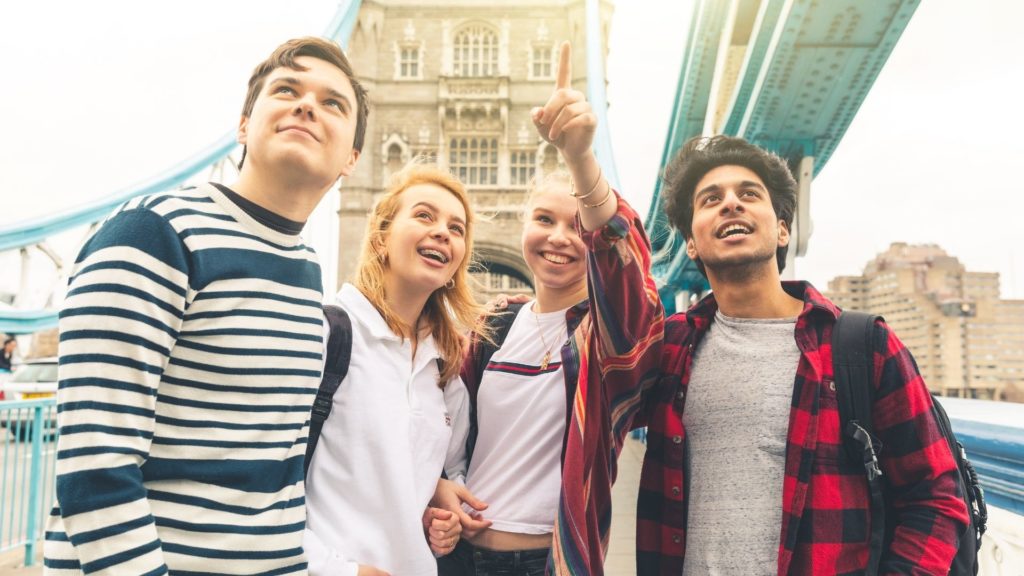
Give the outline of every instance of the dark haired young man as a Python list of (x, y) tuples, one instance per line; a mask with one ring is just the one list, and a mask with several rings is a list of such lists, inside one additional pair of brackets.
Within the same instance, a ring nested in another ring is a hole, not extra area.
[(47, 527), (44, 563), (47, 573), (161, 574), (166, 573), (298, 574), (307, 572), (302, 543), (305, 522), (303, 464), (310, 406), (319, 384), (322, 362), (321, 272), (314, 253), (298, 235), (317, 203), (341, 177), (350, 175), (360, 154), (367, 117), (366, 92), (357, 81), (344, 54), (335, 43), (314, 37), (286, 42), (253, 71), (237, 137), (246, 150), (238, 181), (231, 187), (213, 184), (131, 200), (114, 213), (85, 245), (77, 259), (60, 319), (59, 418), (56, 502)]
[[(637, 518), (637, 574), (860, 574), (869, 562), (869, 495), (863, 469), (848, 464), (842, 450), (830, 341), (839, 310), (806, 282), (781, 282), (795, 206), (796, 183), (783, 160), (741, 139), (721, 136), (689, 140), (669, 166), (663, 191), (670, 220), (685, 236), (687, 255), (701, 266), (714, 291), (688, 311), (664, 319), (649, 268), (650, 249), (634, 211), (604, 183), (591, 149), (595, 120), (581, 94), (571, 90), (558, 91), (534, 119), (545, 138), (559, 146), (578, 187), (581, 222), (589, 248), (590, 294), (596, 340), (587, 360), (622, 392), (614, 398), (618, 421), (648, 426), (648, 444), (642, 471)], [(888, 480), (892, 525), (891, 544), (883, 552), (878, 573), (946, 574), (967, 521), (965, 506), (958, 494), (954, 459), (930, 412), (930, 395), (909, 352), (883, 322), (874, 331), (873, 423), (882, 446), (881, 469)], [(593, 529), (586, 516), (560, 513), (561, 535)], [(582, 484), (605, 475), (587, 471)], [(590, 442), (608, 442), (599, 435)]]

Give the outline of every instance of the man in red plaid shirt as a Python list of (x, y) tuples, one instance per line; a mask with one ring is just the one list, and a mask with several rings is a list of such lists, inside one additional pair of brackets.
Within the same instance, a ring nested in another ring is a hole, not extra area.
[[(580, 446), (569, 446), (582, 465), (565, 467), (586, 494), (615, 479), (615, 459), (608, 460), (609, 471), (589, 463), (620, 451), (623, 433), (632, 425), (649, 427), (637, 511), (637, 572), (640, 576), (692, 574), (946, 574), (968, 521), (966, 507), (957, 490), (955, 462), (931, 412), (931, 398), (910, 353), (883, 322), (876, 322), (873, 343), (873, 421), (887, 493), (889, 533), (877, 567), (869, 567), (870, 505), (865, 471), (843, 453), (832, 363), (831, 336), (840, 310), (806, 282), (781, 282), (796, 201), (796, 184), (784, 160), (736, 137), (697, 138), (687, 142), (667, 170), (663, 193), (668, 219), (684, 236), (686, 253), (706, 275), (714, 292), (687, 311), (665, 319), (649, 269), (650, 247), (637, 215), (606, 183), (591, 150), (596, 119), (581, 92), (560, 86), (533, 119), (543, 137), (558, 146), (576, 185), (580, 221), (589, 250), (589, 281), (593, 334), (581, 352), (580, 388), (596, 370), (609, 393), (605, 401), (612, 428), (601, 428), (602, 419), (588, 418)], [(601, 564), (572, 562), (587, 555), (585, 533), (605, 525), (611, 508), (600, 503), (560, 509), (554, 571), (560, 574), (598, 574)]]

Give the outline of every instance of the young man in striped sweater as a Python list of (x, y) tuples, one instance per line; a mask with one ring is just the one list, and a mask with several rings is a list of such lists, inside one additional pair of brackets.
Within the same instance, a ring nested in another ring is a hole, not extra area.
[(303, 462), (310, 406), (320, 380), (322, 356), (321, 276), (314, 252), (298, 236), (307, 217), (338, 179), (352, 172), (362, 147), (367, 119), (366, 95), (338, 45), (320, 38), (303, 38), (284, 43), (252, 72), (237, 137), (244, 147), (239, 178), (230, 188), (215, 183), (131, 200), (111, 216), (83, 248), (76, 262), (60, 321), (59, 424), (56, 501), (46, 533), (45, 568), (51, 574), (161, 574), (165, 573), (300, 574), (307, 572), (302, 542), (305, 521)]

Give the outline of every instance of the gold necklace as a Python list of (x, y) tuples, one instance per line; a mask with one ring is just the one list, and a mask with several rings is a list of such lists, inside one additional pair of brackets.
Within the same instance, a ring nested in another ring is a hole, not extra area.
[[(540, 370), (546, 370), (550, 362), (553, 350), (547, 343), (538, 318), (539, 314), (535, 312), (531, 311), (533, 314), (545, 352), (541, 362)], [(559, 342), (556, 334), (555, 341), (555, 345)], [(561, 325), (559, 325), (557, 330), (561, 331)]]

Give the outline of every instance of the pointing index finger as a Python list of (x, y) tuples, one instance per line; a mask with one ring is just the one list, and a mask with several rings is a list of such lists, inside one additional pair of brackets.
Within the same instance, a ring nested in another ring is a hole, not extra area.
[(571, 47), (570, 42), (566, 41), (561, 44), (558, 70), (556, 84), (556, 89), (570, 88), (571, 78)]

